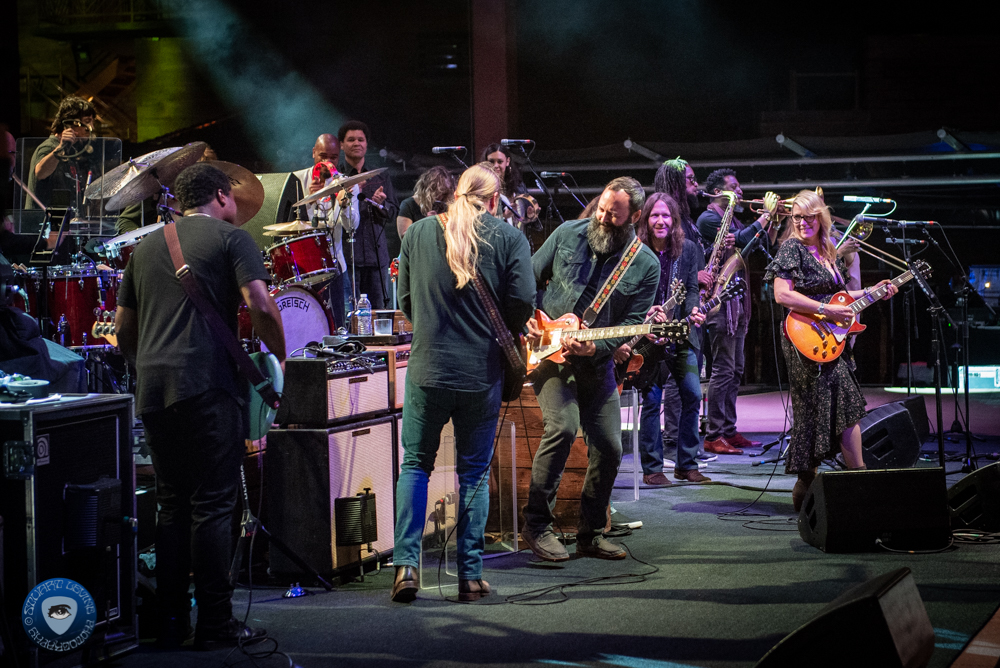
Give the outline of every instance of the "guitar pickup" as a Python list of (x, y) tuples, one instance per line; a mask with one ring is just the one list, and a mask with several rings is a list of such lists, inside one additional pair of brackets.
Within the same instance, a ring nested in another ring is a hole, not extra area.
[(812, 321), (810, 323), (812, 327), (820, 337), (821, 339), (825, 340), (827, 334), (824, 328), (820, 326), (818, 322)]

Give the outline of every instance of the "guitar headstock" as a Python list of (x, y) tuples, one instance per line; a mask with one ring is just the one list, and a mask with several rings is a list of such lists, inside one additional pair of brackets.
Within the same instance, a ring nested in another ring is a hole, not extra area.
[(917, 259), (911, 262), (910, 267), (911, 271), (919, 275), (926, 280), (932, 275), (932, 268), (926, 261)]
[(673, 343), (679, 342), (684, 340), (688, 337), (690, 328), (689, 324), (686, 321), (680, 320), (678, 321), (670, 321), (663, 323), (658, 323), (651, 325), (650, 332), (659, 338), (664, 338)]
[(719, 294), (720, 299), (724, 302), (744, 294), (747, 288), (745, 281), (740, 276), (734, 276), (732, 279)]
[(670, 288), (670, 297), (675, 303), (679, 303), (686, 298), (686, 288), (683, 282), (680, 278), (674, 278), (671, 283)]

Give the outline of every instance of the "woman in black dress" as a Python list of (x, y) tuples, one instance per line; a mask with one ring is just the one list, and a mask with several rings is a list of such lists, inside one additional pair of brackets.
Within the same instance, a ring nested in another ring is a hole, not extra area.
[[(861, 448), (861, 431), (858, 423), (865, 414), (865, 400), (853, 372), (855, 366), (848, 350), (833, 362), (818, 364), (802, 357), (787, 338), (783, 337), (782, 344), (789, 375), (794, 418), (785, 472), (799, 475), (793, 491), (793, 504), (797, 512), (821, 461), (841, 451), (848, 469), (865, 469)], [(837, 253), (830, 236), (832, 221), (829, 209), (815, 191), (803, 190), (794, 199), (791, 220), (784, 242), (765, 273), (764, 281), (773, 281), (775, 300), (788, 310), (844, 322), (854, 315), (848, 306), (826, 303), (833, 294), (846, 289), (842, 272), (836, 267)], [(886, 279), (878, 285), (888, 284), (887, 300), (898, 290)], [(868, 290), (849, 290), (854, 299), (862, 298)]]

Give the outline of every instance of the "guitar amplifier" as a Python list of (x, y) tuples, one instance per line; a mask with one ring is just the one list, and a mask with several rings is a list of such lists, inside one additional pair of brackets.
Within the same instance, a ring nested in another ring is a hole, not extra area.
[(376, 417), (390, 412), (388, 352), (375, 352), (362, 354), (349, 359), (332, 357), (306, 358), (291, 358), (286, 361), (285, 380), (282, 403), (275, 420), (281, 426), (321, 427)]
[(395, 410), (402, 410), (404, 398), (406, 370), (410, 353), (410, 343), (394, 346), (369, 346), (368, 351), (382, 351), (388, 354), (389, 382), (390, 404)]

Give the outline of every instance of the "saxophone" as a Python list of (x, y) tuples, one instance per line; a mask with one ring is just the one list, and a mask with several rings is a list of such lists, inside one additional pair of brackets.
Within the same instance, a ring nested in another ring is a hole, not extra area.
[[(732, 278), (739, 272), (746, 272), (747, 268), (739, 250), (734, 249), (732, 254), (728, 256), (725, 246), (725, 238), (729, 233), (737, 201), (736, 193), (729, 191), (719, 191), (718, 196), (725, 196), (728, 200), (714, 243), (712, 251), (705, 269), (711, 275), (711, 281), (702, 291), (702, 301), (706, 301), (710, 298), (718, 296), (726, 287)], [(713, 312), (719, 308), (717, 305)]]

